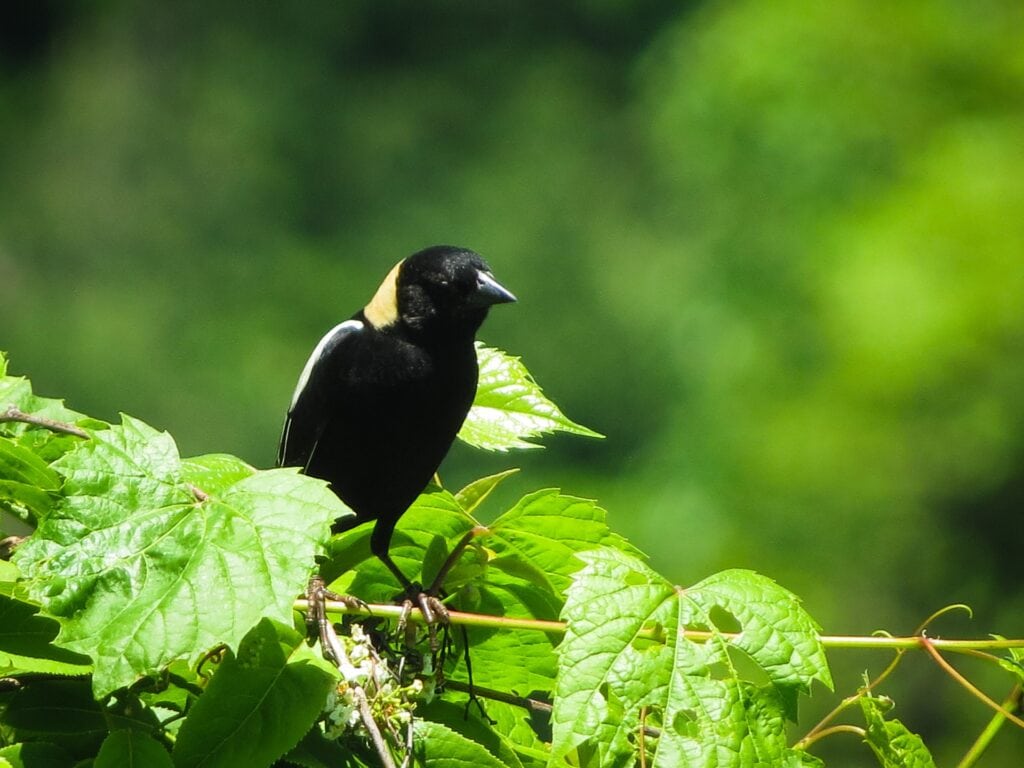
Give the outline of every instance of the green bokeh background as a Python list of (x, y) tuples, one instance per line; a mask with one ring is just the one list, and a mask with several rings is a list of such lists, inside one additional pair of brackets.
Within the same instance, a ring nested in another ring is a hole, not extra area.
[[(1024, 6), (1016, 0), (869, 2), (598, 0), (559, 3), (375, 2), (250, 3), (18, 1), (8, 5), (0, 33), (0, 344), (39, 390), (104, 419), (124, 410), (174, 434), (184, 454), (226, 451), (267, 467), (296, 375), (321, 333), (362, 305), (394, 261), (429, 243), (456, 243), (482, 252), (521, 303), (493, 311), (481, 337), (520, 356), (568, 415), (607, 434), (606, 441), (553, 438), (544, 452), (499, 456), (456, 448), (443, 471), (451, 485), (510, 466), (525, 467), (505, 496), (547, 485), (602, 500), (614, 526), (650, 555), (656, 568), (684, 585), (726, 566), (754, 567), (800, 594), (829, 634), (906, 633), (943, 604), (968, 602), (977, 616), (944, 618), (931, 632), (948, 636), (1024, 635), (1021, 502), (1024, 490)], [(952, 764), (990, 715), (922, 658), (914, 658), (888, 688), (900, 704), (896, 714), (933, 742), (940, 764)], [(833, 653), (840, 690), (851, 692), (863, 668), (880, 669), (888, 656)], [(1008, 731), (982, 765), (1020, 765), (1024, 736)], [(847, 736), (819, 750), (847, 765), (872, 764)], [(833, 700), (820, 694), (804, 710), (805, 723)], [(986, 669), (958, 660), (970, 675), (989, 683)], [(1001, 677), (988, 690), (1000, 699), (1009, 683)]]

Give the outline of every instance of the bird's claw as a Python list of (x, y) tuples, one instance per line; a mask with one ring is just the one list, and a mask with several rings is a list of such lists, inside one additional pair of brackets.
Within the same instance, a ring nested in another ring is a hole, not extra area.
[(349, 595), (342, 595), (327, 589), (322, 578), (318, 574), (309, 580), (306, 591), (307, 609), (306, 622), (311, 632), (315, 631), (320, 640), (322, 652), (325, 658), (337, 664), (344, 655), (332, 622), (328, 618), (326, 608), (326, 600), (341, 602), (351, 609), (359, 608), (369, 610), (369, 605), (359, 598)]
[(436, 652), (439, 648), (436, 630), (438, 624), (447, 625), (450, 621), (450, 615), (445, 605), (435, 596), (416, 588), (405, 595), (397, 625), (397, 632), (400, 636), (405, 634), (410, 614), (414, 608), (418, 608), (428, 629), (430, 647), (432, 652)]

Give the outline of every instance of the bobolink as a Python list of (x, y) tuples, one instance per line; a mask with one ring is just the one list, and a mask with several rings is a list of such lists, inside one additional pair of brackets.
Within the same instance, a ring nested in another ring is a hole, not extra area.
[[(398, 519), (429, 483), (453, 442), (474, 400), (478, 376), (474, 337), (491, 305), (515, 301), (515, 297), (495, 280), (483, 258), (468, 249), (436, 245), (409, 256), (391, 270), (369, 303), (346, 321), (334, 327), (317, 344), (299, 377), (280, 441), (278, 465), (302, 467), (305, 473), (328, 481), (333, 491), (356, 513), (356, 521), (376, 520), (369, 546), (410, 593), (414, 587), (389, 557), (389, 544)], [(341, 521), (335, 529), (350, 527)]]

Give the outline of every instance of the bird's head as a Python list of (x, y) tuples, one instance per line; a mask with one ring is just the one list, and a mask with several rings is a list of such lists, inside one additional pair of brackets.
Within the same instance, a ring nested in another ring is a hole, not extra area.
[(377, 328), (389, 326), (400, 320), (410, 330), (418, 334), (463, 335), (472, 336), (485, 319), (491, 305), (516, 301), (515, 296), (496, 281), (485, 261), (473, 251), (453, 246), (434, 246), (418, 252), (398, 263), (387, 276), (374, 297), (364, 310), (365, 317)]

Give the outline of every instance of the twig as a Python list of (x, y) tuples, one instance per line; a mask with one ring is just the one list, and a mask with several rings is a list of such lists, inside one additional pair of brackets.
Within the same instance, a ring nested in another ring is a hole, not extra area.
[(647, 715), (648, 706), (642, 706), (640, 712), (640, 726), (637, 737), (639, 752), (639, 756), (640, 768), (647, 768), (645, 733), (645, 723)]
[[(534, 713), (550, 716), (554, 706), (550, 703), (539, 699), (519, 696), (505, 692), (479, 686), (474, 684), (472, 688), (466, 683), (460, 681), (448, 679), (445, 683), (446, 688), (455, 691), (475, 695), (521, 708)], [(643, 734), (650, 738), (657, 738), (660, 734), (660, 729), (651, 726), (643, 725)]]
[(25, 413), (12, 404), (0, 414), (0, 422), (18, 422), (44, 428), (54, 432), (72, 435), (87, 439), (89, 436), (87, 432), (73, 424), (59, 421), (36, 415)]
[(475, 685), (471, 687), (467, 684), (460, 681), (448, 679), (445, 685), (448, 689), (482, 697), (519, 707), (526, 710), (550, 716), (552, 709), (552, 704), (538, 699), (523, 697), (508, 693)]
[(389, 749), (375, 720), (364, 690), (359, 685), (353, 685), (352, 690), (358, 704), (361, 718), (372, 740), (384, 768), (397, 768)]
[(476, 525), (462, 537), (452, 550), (440, 568), (427, 592), (435, 595), (443, 585), (449, 573), (470, 543), (476, 538), (490, 533), (489, 529), (481, 525)]

